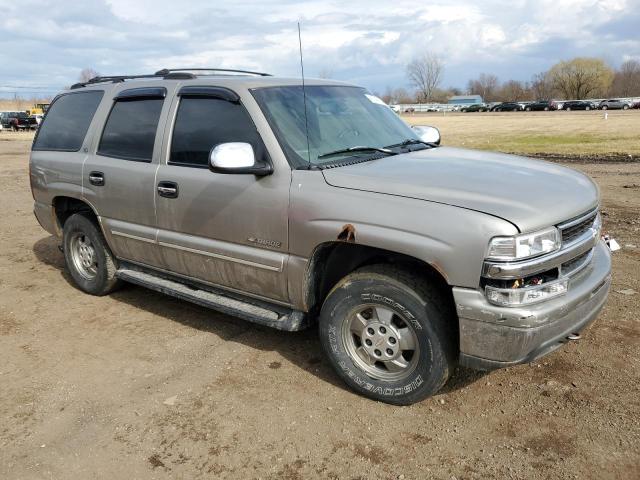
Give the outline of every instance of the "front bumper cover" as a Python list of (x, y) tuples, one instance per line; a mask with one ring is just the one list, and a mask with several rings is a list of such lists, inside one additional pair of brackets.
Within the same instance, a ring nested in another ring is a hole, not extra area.
[(567, 341), (567, 337), (578, 333), (597, 318), (607, 299), (611, 281), (611, 262), (609, 250), (600, 240), (594, 248), (594, 254), (590, 264), (570, 280), (567, 294), (549, 301), (524, 307), (512, 308), (496, 306), (489, 303), (482, 292), (472, 289), (452, 288), (459, 319), (460, 333), (460, 364), (482, 370), (490, 370), (533, 361), (553, 351)]

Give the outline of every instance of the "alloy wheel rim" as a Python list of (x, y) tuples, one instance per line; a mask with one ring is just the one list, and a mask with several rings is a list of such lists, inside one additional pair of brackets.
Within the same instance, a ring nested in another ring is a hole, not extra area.
[(408, 320), (400, 313), (386, 306), (368, 304), (359, 306), (352, 310), (343, 326), (342, 336), (346, 350), (352, 361), (368, 375), (374, 379), (388, 381), (400, 381), (409, 376), (416, 368), (419, 358), (419, 347), (418, 338), (414, 328)]
[(96, 252), (88, 236), (81, 232), (77, 232), (72, 237), (70, 241), (70, 253), (73, 264), (77, 272), (84, 278), (88, 280), (92, 280), (96, 277), (98, 269)]

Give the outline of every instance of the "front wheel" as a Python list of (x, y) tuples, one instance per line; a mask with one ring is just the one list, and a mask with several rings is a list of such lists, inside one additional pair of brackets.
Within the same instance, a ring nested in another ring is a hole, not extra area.
[(629, 106), (628, 105), (624, 105), (623, 108), (623, 110), (628, 110), (629, 108)]
[(588, 106), (586, 106), (585, 109), (587, 111), (589, 111), (591, 108)]
[(98, 226), (89, 218), (80, 212), (71, 216), (65, 221), (63, 229), (63, 248), (66, 266), (69, 273), (78, 287), (83, 291), (90, 294), (99, 296), (108, 294), (120, 284), (116, 276), (116, 267), (114, 259)]
[(453, 369), (457, 355), (457, 349), (451, 311), (428, 283), (417, 276), (391, 266), (380, 265), (360, 269), (346, 277), (336, 285), (326, 298), (321, 311), (319, 329), (322, 346), (337, 374), (355, 391), (370, 398), (392, 404), (409, 405), (436, 393), (445, 384)]

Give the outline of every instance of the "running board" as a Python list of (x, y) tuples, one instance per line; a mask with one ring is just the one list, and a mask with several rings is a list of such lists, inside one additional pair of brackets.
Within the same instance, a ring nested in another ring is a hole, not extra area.
[(128, 268), (117, 269), (116, 276), (120, 279), (187, 301), (230, 315), (238, 317), (251, 322), (286, 331), (295, 331), (304, 329), (308, 326), (307, 317), (303, 312), (269, 305), (264, 302), (260, 305), (248, 302), (219, 293), (215, 293), (211, 291), (192, 287), (183, 283), (149, 273)]

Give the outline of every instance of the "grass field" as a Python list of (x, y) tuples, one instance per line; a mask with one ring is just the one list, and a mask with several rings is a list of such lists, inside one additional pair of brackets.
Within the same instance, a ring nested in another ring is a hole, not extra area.
[[(600, 111), (586, 112), (547, 112), (463, 113), (438, 113), (403, 115), (403, 119), (411, 124), (433, 125), (441, 130), (443, 145), (455, 146), (513, 153), (574, 157), (587, 156), (613, 156), (620, 159), (631, 155), (635, 159), (640, 157), (640, 111), (623, 111), (608, 112), (608, 119), (604, 119), (604, 113)], [(15, 134), (6, 131), (2, 133), (7, 139), (9, 135), (33, 135), (33, 133), (22, 132)]]
[(640, 111), (618, 111), (608, 112), (608, 119), (604, 119), (604, 111), (590, 112), (541, 112), (469, 113), (438, 113), (403, 115), (404, 120), (411, 124), (423, 124), (435, 126), (441, 130), (443, 144), (447, 145), (524, 154), (540, 154), (545, 153), (564, 156), (587, 155), (631, 155), (635, 157), (640, 155)]

